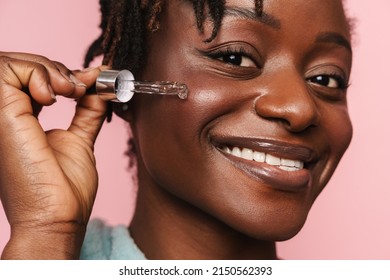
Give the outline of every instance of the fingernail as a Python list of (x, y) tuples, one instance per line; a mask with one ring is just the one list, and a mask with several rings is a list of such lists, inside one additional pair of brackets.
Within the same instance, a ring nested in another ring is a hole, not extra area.
[(87, 85), (80, 81), (77, 77), (72, 74), (71, 73), (69, 77), (73, 83), (77, 86), (81, 87), (85, 87), (86, 89)]
[(55, 103), (57, 100), (56, 96), (50, 84), (47, 85), (48, 90), (50, 93), (51, 98), (54, 100)]

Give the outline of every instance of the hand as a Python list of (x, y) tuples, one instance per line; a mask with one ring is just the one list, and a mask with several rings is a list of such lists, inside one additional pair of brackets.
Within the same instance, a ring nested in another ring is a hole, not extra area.
[[(98, 68), (87, 71), (70, 71), (63, 65), (43, 57), (29, 54), (0, 52), (0, 197), (11, 228), (11, 237), (3, 253), (2, 258), (42, 259), (77, 258), (84, 236), (86, 227), (92, 208), (97, 188), (97, 174), (93, 149), (94, 143), (105, 117), (106, 104), (95, 95), (85, 95), (87, 89), (93, 85), (100, 70)], [(55, 101), (55, 95), (78, 99), (75, 115), (67, 130), (53, 130), (44, 132), (36, 116), (42, 107), (52, 105)]]

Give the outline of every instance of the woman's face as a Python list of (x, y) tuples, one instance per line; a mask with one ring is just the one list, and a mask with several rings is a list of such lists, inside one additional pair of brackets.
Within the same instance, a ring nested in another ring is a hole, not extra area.
[(210, 43), (204, 42), (211, 34), (211, 24), (206, 20), (204, 34), (198, 31), (192, 5), (184, 1), (168, 1), (160, 18), (161, 29), (150, 36), (151, 44), (147, 66), (141, 78), (147, 80), (172, 80), (187, 83), (189, 90), (188, 99), (183, 101), (175, 97), (137, 96), (131, 105), (132, 123), (142, 172), (159, 188), (163, 189), (180, 201), (194, 206), (236, 230), (252, 237), (269, 240), (285, 240), (296, 234), (303, 225), (312, 204), (327, 183), (351, 140), (352, 130), (347, 108), (346, 92), (352, 60), (349, 29), (340, 0), (304, 0), (264, 0), (264, 14), (256, 19), (252, 1), (227, 1), (227, 9), (218, 36)]

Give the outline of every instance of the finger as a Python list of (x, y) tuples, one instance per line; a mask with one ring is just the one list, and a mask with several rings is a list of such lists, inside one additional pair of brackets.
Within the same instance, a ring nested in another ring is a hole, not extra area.
[(78, 98), (85, 94), (86, 90), (86, 85), (75, 77), (69, 69), (65, 65), (61, 63), (56, 61), (52, 61), (45, 57), (39, 55), (27, 54), (17, 54), (16, 56), (21, 59), (32, 61), (36, 63), (42, 64), (47, 70), (49, 75), (50, 83), (56, 95), (60, 95), (69, 98)]
[(73, 90), (69, 91), (68, 94), (63, 94), (63, 96), (76, 99), (82, 96), (86, 93), (86, 90), (88, 87), (84, 82), (79, 79), (73, 74), (71, 70), (68, 69), (65, 65), (61, 63), (56, 61), (52, 61), (52, 62), (57, 68), (57, 69), (62, 76), (65, 77), (66, 80), (72, 84), (73, 84)]
[(90, 95), (86, 95), (79, 99), (77, 104), (76, 109), (75, 115), (68, 130), (69, 131), (79, 136), (92, 147), (101, 128), (105, 118), (106, 106), (106, 102), (102, 101), (98, 96)]
[(23, 53), (8, 53), (0, 52), (0, 56), (3, 56), (23, 61), (29, 61), (35, 64), (40, 64), (46, 68), (49, 78), (51, 86), (55, 94), (71, 98), (77, 98), (85, 94), (86, 88), (85, 84), (84, 84), (72, 75), (70, 70), (65, 66), (61, 63), (49, 60), (49, 59), (43, 56), (33, 54)]
[[(2, 85), (2, 99), (6, 100), (9, 94), (20, 92), (24, 88), (28, 88), (32, 98), (39, 104), (44, 105), (49, 105), (55, 102), (55, 95), (49, 81), (49, 76), (46, 68), (39, 64), (28, 61), (22, 61), (7, 57), (0, 57), (0, 82)], [(11, 90), (13, 88), (19, 89), (19, 91)]]
[(96, 82), (96, 80), (101, 71), (111, 69), (109, 66), (101, 65), (101, 66), (93, 68), (91, 68), (80, 70), (76, 70), (72, 71), (72, 73), (75, 77), (76, 78), (82, 82), (88, 87), (86, 88), (90, 88), (94, 86)]

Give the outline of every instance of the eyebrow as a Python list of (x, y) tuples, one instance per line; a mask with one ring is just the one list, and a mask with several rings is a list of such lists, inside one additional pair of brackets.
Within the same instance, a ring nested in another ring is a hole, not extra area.
[[(231, 16), (246, 19), (257, 21), (261, 23), (265, 24), (275, 29), (281, 29), (281, 24), (280, 20), (264, 12), (260, 15), (256, 13), (251, 9), (235, 7), (226, 7), (225, 12), (225, 16)], [(340, 34), (336, 32), (321, 32), (316, 38), (316, 43), (333, 43), (344, 47), (352, 53), (352, 49), (350, 41)]]
[(315, 41), (318, 43), (327, 43), (336, 44), (340, 46), (344, 47), (352, 53), (352, 49), (350, 41), (347, 38), (340, 34), (335, 32), (322, 32), (317, 36)]
[(260, 15), (254, 12), (253, 10), (244, 8), (232, 7), (226, 7), (225, 12), (225, 16), (232, 16), (244, 19), (247, 19), (257, 21), (276, 29), (280, 29), (281, 25), (280, 20), (279, 20), (272, 16), (264, 12), (263, 11)]

